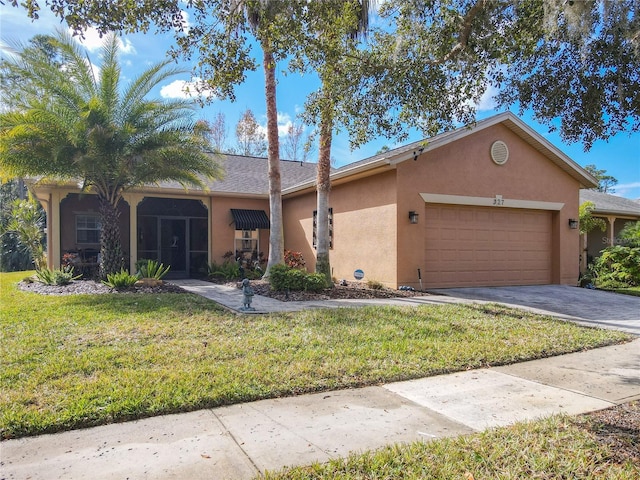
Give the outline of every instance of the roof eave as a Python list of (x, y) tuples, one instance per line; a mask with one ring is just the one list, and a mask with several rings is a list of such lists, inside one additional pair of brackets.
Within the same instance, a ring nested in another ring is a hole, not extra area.
[[(391, 166), (391, 162), (390, 159), (385, 157), (372, 162), (356, 166), (357, 167), (342, 169), (333, 173), (330, 176), (332, 183), (339, 184), (340, 180), (355, 176), (365, 176), (372, 175), (378, 172), (380, 168), (385, 168)], [(315, 188), (317, 180), (313, 179), (287, 188), (282, 190), (282, 195), (288, 195)]]

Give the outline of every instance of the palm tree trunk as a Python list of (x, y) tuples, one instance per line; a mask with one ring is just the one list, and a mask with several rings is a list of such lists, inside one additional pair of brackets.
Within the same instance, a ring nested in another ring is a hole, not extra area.
[(112, 201), (106, 196), (98, 194), (101, 223), (100, 254), (99, 273), (101, 279), (106, 279), (107, 275), (113, 273), (118, 272), (124, 265), (124, 258), (122, 250), (119, 219), (120, 215), (118, 208), (118, 199)]
[(269, 277), (270, 268), (274, 265), (284, 263), (284, 242), (282, 208), (280, 164), (276, 98), (275, 63), (272, 51), (267, 41), (262, 41), (263, 55), (263, 65), (265, 77), (265, 93), (267, 117), (268, 163), (269, 187), (270, 217), (270, 243), (267, 267), (264, 276)]
[(317, 169), (317, 244), (316, 273), (321, 273), (325, 276), (327, 288), (333, 286), (329, 254), (330, 239), (329, 224), (329, 201), (331, 185), (330, 176), (331, 160), (330, 156), (332, 139), (333, 119), (330, 111), (326, 107), (321, 111), (319, 145), (319, 153)]

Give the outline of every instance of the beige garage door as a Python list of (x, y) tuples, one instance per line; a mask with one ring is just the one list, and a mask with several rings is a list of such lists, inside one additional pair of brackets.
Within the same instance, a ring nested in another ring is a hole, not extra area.
[(551, 283), (551, 212), (546, 211), (449, 205), (428, 205), (426, 209), (426, 266), (423, 278), (425, 287), (528, 285)]

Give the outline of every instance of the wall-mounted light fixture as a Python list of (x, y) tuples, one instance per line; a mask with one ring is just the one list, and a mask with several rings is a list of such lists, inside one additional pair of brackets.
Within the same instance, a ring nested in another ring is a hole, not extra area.
[(579, 221), (575, 219), (569, 219), (568, 222), (569, 228), (572, 229), (577, 229), (579, 225)]
[(409, 219), (411, 224), (417, 224), (418, 222), (418, 218), (419, 214), (415, 211), (409, 211)]

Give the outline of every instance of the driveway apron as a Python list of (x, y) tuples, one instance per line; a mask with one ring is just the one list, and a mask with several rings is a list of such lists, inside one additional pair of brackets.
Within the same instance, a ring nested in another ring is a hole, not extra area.
[(640, 297), (619, 294), (603, 291), (563, 285), (542, 285), (540, 286), (481, 287), (436, 289), (432, 293), (448, 296), (452, 298), (491, 302), (497, 302), (541, 313), (550, 313), (561, 318), (571, 320), (584, 325), (625, 331), (640, 336)]

